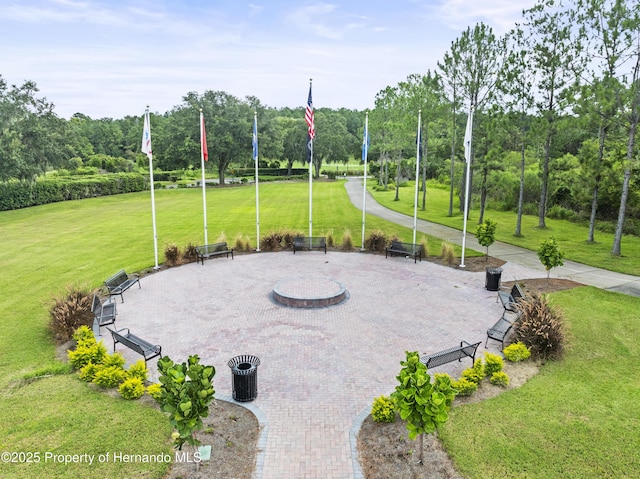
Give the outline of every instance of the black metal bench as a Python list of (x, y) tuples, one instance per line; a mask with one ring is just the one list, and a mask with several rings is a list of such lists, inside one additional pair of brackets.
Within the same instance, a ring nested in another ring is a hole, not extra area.
[(115, 323), (117, 313), (116, 308), (116, 303), (109, 300), (105, 302), (102, 301), (98, 294), (94, 295), (91, 309), (94, 315), (95, 323), (99, 329), (100, 327), (109, 325)]
[(120, 295), (122, 302), (124, 302), (123, 293), (136, 283), (137, 283), (140, 289), (141, 287), (138, 274), (129, 275), (123, 270), (122, 270), (107, 279), (104, 283), (110, 295), (111, 296)]
[(421, 262), (422, 257), (422, 245), (418, 244), (409, 243), (401, 242), (396, 240), (392, 240), (391, 244), (385, 248), (385, 259), (390, 255), (398, 254), (401, 255), (414, 258), (414, 264), (419, 258)]
[(475, 361), (475, 357), (476, 351), (481, 342), (471, 344), (465, 341), (461, 341), (460, 346), (451, 348), (432, 354), (420, 358), (420, 362), (426, 365), (427, 369), (445, 364), (457, 360), (459, 361), (464, 358), (467, 357), (471, 358), (473, 364)]
[(498, 291), (498, 297), (496, 301), (500, 300), (505, 310), (508, 311), (516, 312), (518, 308), (518, 301), (525, 298), (525, 294), (518, 283), (516, 282), (513, 286), (510, 292)]
[(161, 355), (161, 346), (152, 344), (131, 333), (127, 327), (117, 331), (107, 328), (111, 333), (114, 344), (114, 351), (115, 353), (117, 343), (120, 343), (143, 356), (145, 362), (153, 358)]
[(495, 324), (491, 328), (487, 330), (487, 338), (485, 342), (485, 349), (489, 338), (500, 342), (503, 347), (500, 349), (504, 349), (504, 342), (506, 337), (513, 326), (514, 322), (517, 320), (517, 316), (512, 322), (506, 317), (507, 311), (505, 311)]
[(295, 254), (296, 251), (305, 250), (310, 250), (314, 249), (323, 250), (326, 255), (327, 250), (326, 245), (326, 237), (308, 237), (300, 236), (294, 238), (293, 245), (293, 253)]
[(202, 265), (204, 265), (204, 260), (214, 256), (224, 255), (228, 258), (230, 253), (233, 260), (233, 249), (229, 249), (226, 242), (219, 242), (221, 243), (216, 243), (198, 246), (196, 246), (197, 262), (202, 262)]

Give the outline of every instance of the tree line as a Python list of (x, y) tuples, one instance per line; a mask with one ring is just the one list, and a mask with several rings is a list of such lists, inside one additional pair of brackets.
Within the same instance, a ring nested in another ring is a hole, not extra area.
[[(515, 235), (521, 235), (522, 214), (538, 214), (538, 226), (544, 229), (547, 216), (589, 222), (588, 242), (596, 241), (596, 226), (615, 232), (612, 254), (619, 255), (623, 233), (640, 234), (640, 200), (636, 133), (640, 111), (640, 5), (622, 0), (539, 0), (508, 33), (500, 37), (484, 22), (466, 28), (452, 44), (434, 70), (409, 75), (404, 81), (380, 89), (369, 114), (369, 170), (384, 188), (394, 186), (398, 196), (403, 180), (415, 178), (415, 156), (421, 155), (422, 209), (427, 208), (426, 180), (435, 180), (449, 188), (449, 216), (464, 205), (464, 167), (462, 137), (470, 108), (474, 109), (470, 199), (480, 211), (478, 223), (482, 223), (486, 206), (518, 212)], [(52, 170), (114, 172), (142, 170), (149, 167), (140, 149), (143, 116), (94, 119), (78, 112), (68, 120), (57, 117), (54, 106), (39, 95), (34, 82), (8, 86), (0, 75), (0, 180), (30, 181)], [(200, 164), (199, 111), (204, 112), (209, 158), (206, 168), (215, 170), (221, 181), (232, 167), (252, 166), (252, 115), (257, 112), (261, 165), (290, 167), (306, 159), (306, 127), (303, 108), (271, 108), (255, 97), (238, 98), (223, 91), (188, 92), (171, 111), (150, 115), (155, 167), (165, 170), (198, 169)], [(365, 113), (356, 109), (315, 109), (314, 172), (318, 177), (324, 164), (360, 159)], [(418, 111), (421, 116), (421, 143), (417, 144)]]

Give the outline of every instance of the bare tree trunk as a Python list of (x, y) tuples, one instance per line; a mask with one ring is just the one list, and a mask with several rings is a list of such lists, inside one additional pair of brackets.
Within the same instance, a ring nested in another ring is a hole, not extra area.
[(589, 225), (588, 240), (589, 244), (595, 242), (595, 230), (596, 216), (598, 204), (598, 198), (599, 184), (601, 177), (601, 167), (604, 155), (605, 130), (602, 124), (601, 126), (600, 124), (598, 137), (599, 137), (598, 157), (597, 159), (595, 180), (592, 195), (592, 201)]
[(517, 218), (515, 234), (516, 238), (522, 236), (521, 231), (523, 208), (524, 192), (525, 166), (525, 151), (524, 130), (523, 126), (522, 133), (521, 156), (520, 183), (518, 205)]
[(396, 173), (396, 181), (395, 196), (394, 201), (399, 201), (399, 186), (400, 182), (401, 164), (401, 159), (400, 152), (398, 155)]
[(487, 184), (488, 169), (484, 167), (483, 173), (481, 189), (480, 206), (480, 212), (479, 217), (478, 224), (482, 224), (484, 215), (486, 201), (487, 195), (486, 182)]
[(456, 116), (455, 103), (456, 99), (454, 90), (453, 106), (452, 111), (452, 128), (451, 151), (450, 174), (450, 184), (449, 205), (448, 217), (453, 216), (453, 201), (454, 195), (455, 157), (456, 131), (456, 127), (455, 122)]
[(539, 207), (539, 221), (538, 228), (546, 228), (545, 220), (548, 188), (550, 153), (551, 141), (553, 135), (551, 126), (549, 126), (546, 137), (544, 148), (544, 155), (542, 168), (541, 189), (541, 193)]

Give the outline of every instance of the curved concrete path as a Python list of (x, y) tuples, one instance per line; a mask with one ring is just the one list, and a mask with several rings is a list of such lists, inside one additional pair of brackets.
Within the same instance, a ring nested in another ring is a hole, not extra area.
[[(599, 288), (640, 297), (640, 277), (605, 270), (572, 261), (565, 260), (564, 265), (551, 270), (551, 277), (570, 279), (583, 284), (594, 286)], [(511, 265), (519, 265), (539, 272), (539, 277), (546, 277), (546, 273), (535, 252), (501, 242), (495, 242), (490, 248), (491, 256), (507, 261), (502, 277), (505, 281), (523, 279), (512, 271)], [(380, 205), (367, 191), (366, 207), (367, 213), (412, 229), (413, 225), (413, 217), (390, 210)], [(417, 231), (461, 245), (462, 239), (462, 232), (456, 229), (418, 219), (417, 224)], [(363, 198), (363, 191), (362, 178), (350, 177), (345, 185), (350, 199), (355, 206), (362, 210)], [(466, 242), (466, 247), (479, 251), (484, 251), (483, 247), (478, 244), (473, 234), (474, 225), (468, 225), (468, 232)]]

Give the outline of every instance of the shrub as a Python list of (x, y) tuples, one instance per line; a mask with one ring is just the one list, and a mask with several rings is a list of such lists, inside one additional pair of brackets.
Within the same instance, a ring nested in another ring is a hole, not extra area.
[(503, 353), (505, 357), (508, 361), (514, 362), (518, 362), (523, 361), (529, 358), (531, 354), (529, 350), (526, 345), (521, 342), (516, 342), (504, 348)]
[(139, 378), (143, 382), (147, 380), (147, 372), (148, 372), (146, 364), (144, 360), (138, 360), (137, 362), (131, 365), (127, 371), (127, 376), (130, 378)]
[(469, 396), (476, 392), (479, 384), (464, 377), (462, 377), (457, 381), (452, 382), (452, 387), (458, 391), (458, 396)]
[(176, 244), (170, 244), (165, 247), (164, 253), (166, 264), (170, 267), (177, 266), (180, 262), (180, 250)]
[(506, 373), (502, 371), (497, 371), (492, 374), (490, 378), (490, 382), (495, 385), (498, 385), (503, 387), (507, 387), (509, 383), (510, 379)]
[(155, 383), (148, 386), (147, 387), (147, 394), (149, 394), (156, 402), (160, 402), (161, 401), (162, 393), (162, 388), (161, 384)]
[(78, 328), (73, 334), (72, 339), (78, 344), (85, 341), (90, 341), (95, 342), (95, 337), (93, 331), (88, 326), (84, 325)]
[(498, 355), (487, 352), (485, 352), (484, 357), (484, 371), (486, 376), (491, 376), (497, 372), (502, 371), (504, 365), (502, 357)]
[(474, 361), (473, 367), (468, 369), (463, 370), (462, 374), (462, 378), (466, 379), (477, 384), (481, 382), (484, 377), (486, 376), (482, 359), (479, 358)]
[(280, 234), (285, 247), (289, 249), (293, 249), (294, 238), (299, 237), (303, 237), (304, 235), (303, 231), (297, 230), (283, 229)]
[(91, 326), (94, 318), (91, 311), (92, 299), (92, 292), (87, 288), (75, 286), (68, 286), (66, 290), (61, 296), (53, 298), (51, 307), (49, 313), (50, 316), (49, 327), (56, 341), (62, 343), (70, 340), (77, 329), (82, 326)]
[(219, 235), (215, 241), (215, 243), (223, 243), (227, 242), (227, 237), (223, 230)]
[(376, 252), (384, 252), (386, 248), (390, 243), (390, 239), (388, 238), (387, 233), (381, 230), (373, 230), (365, 239), (365, 244), (364, 246), (366, 250)]
[(353, 245), (352, 236), (350, 230), (345, 230), (340, 247), (341, 250), (346, 251), (350, 251), (353, 249)]
[(425, 258), (428, 257), (429, 252), (428, 243), (427, 239), (424, 236), (419, 243), (421, 246), (422, 250), (422, 254)]
[(92, 382), (94, 378), (96, 373), (99, 369), (104, 366), (99, 365), (89, 362), (79, 370), (79, 378), (84, 381), (88, 382)]
[(112, 388), (118, 386), (125, 378), (126, 374), (124, 370), (120, 367), (116, 366), (100, 367), (96, 372), (94, 378), (92, 382), (97, 385), (101, 387), (108, 388)]
[(371, 414), (374, 422), (391, 423), (395, 421), (396, 415), (394, 401), (390, 398), (386, 396), (382, 395), (382, 396), (375, 398), (372, 406), (372, 410)]
[(107, 354), (102, 360), (101, 364), (106, 367), (113, 367), (111, 366), (117, 367), (124, 370), (125, 361), (126, 362), (122, 354), (116, 352), (112, 354)]
[(332, 247), (334, 246), (334, 242), (333, 231), (331, 228), (326, 234), (326, 236), (327, 246), (331, 248)]
[(442, 243), (441, 256), (444, 261), (450, 266), (456, 261), (455, 251), (453, 245), (447, 241), (443, 241)]
[(145, 388), (142, 380), (138, 377), (131, 377), (122, 382), (118, 389), (119, 392), (124, 399), (130, 400), (134, 400), (140, 398), (145, 392)]
[(102, 363), (104, 359), (108, 354), (107, 350), (102, 341), (97, 344), (94, 338), (93, 340), (84, 340), (78, 344), (75, 350), (68, 350), (68, 356), (69, 360), (74, 369), (79, 369), (85, 366), (89, 363), (98, 364)]
[(252, 250), (251, 241), (249, 237), (245, 235), (243, 241), (243, 245), (244, 249), (243, 251), (249, 252)]
[(278, 251), (282, 249), (282, 237), (280, 233), (276, 231), (267, 233), (260, 241), (260, 247), (262, 251), (273, 252)]
[(245, 244), (241, 233), (238, 233), (235, 238), (233, 247), (236, 251), (240, 252), (245, 251)]
[(197, 259), (197, 249), (196, 251), (197, 246), (190, 242), (186, 246), (183, 251), (182, 254), (183, 261), (187, 262), (188, 263), (195, 262)]
[(532, 356), (537, 359), (558, 359), (562, 357), (564, 350), (565, 335), (562, 318), (559, 312), (551, 307), (546, 296), (533, 292), (526, 298), (520, 301), (521, 314), (515, 323), (515, 335), (516, 341), (524, 343), (530, 351)]

